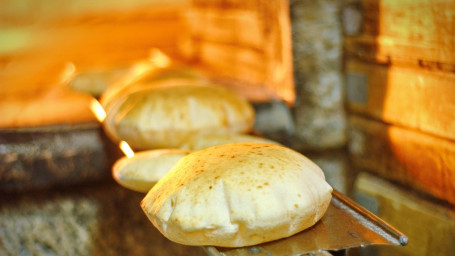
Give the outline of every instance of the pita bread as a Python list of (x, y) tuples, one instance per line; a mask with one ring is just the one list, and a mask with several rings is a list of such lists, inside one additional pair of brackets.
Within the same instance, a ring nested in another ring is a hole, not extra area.
[(102, 94), (100, 98), (100, 102), (106, 112), (110, 112), (112, 105), (120, 98), (126, 95), (143, 90), (161, 87), (169, 87), (177, 85), (193, 85), (208, 84), (208, 79), (194, 70), (186, 67), (177, 66), (175, 67), (171, 67), (160, 69), (154, 69), (144, 74), (138, 74), (134, 71), (134, 67), (123, 77), (116, 83), (112, 83)]
[(251, 131), (254, 123), (254, 110), (248, 101), (224, 87), (207, 85), (182, 85), (169, 87), (151, 88), (129, 94), (118, 100), (107, 115), (104, 125), (107, 134), (115, 141), (123, 140), (136, 150), (143, 150), (161, 148), (177, 148), (189, 137), (201, 134), (217, 133), (221, 134), (240, 133), (247, 133)]
[(253, 245), (290, 236), (314, 225), (324, 214), (330, 202), (332, 187), (326, 183), (322, 170), (313, 162), (298, 152), (282, 146), (264, 143), (233, 143), (213, 147), (194, 152), (182, 158), (148, 193), (141, 203), (143, 210), (155, 227), (166, 237), (175, 242), (188, 245), (207, 246), (238, 247)]
[(131, 158), (124, 157), (116, 161), (112, 168), (112, 174), (115, 180), (122, 186), (135, 191), (144, 193), (149, 191), (157, 181), (161, 178), (183, 157), (192, 151), (177, 149), (158, 149), (154, 150), (144, 151), (137, 153)]
[(235, 143), (242, 142), (258, 142), (275, 144), (280, 145), (278, 142), (262, 137), (254, 135), (246, 134), (204, 134), (197, 136), (192, 136), (181, 145), (180, 148), (194, 151), (203, 149), (214, 146), (225, 144)]

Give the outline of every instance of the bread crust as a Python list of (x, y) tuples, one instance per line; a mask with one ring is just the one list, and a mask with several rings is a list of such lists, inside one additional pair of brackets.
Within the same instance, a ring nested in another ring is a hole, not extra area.
[(280, 145), (280, 143), (266, 138), (254, 135), (248, 134), (209, 134), (196, 136), (191, 137), (185, 141), (181, 146), (181, 148), (189, 150), (199, 150), (214, 146), (225, 144), (244, 142), (258, 142), (275, 144)]
[(141, 207), (155, 227), (166, 237), (175, 242), (188, 245), (207, 245), (227, 247), (239, 247), (257, 244), (290, 236), (312, 226), (323, 216), (330, 202), (332, 187), (326, 183), (322, 170), (310, 160), (301, 154), (283, 146), (265, 143), (233, 143), (213, 147), (194, 152), (181, 159), (168, 174), (161, 179), (149, 192), (141, 203)]
[(119, 99), (108, 113), (104, 125), (107, 134), (116, 141), (125, 140), (134, 148), (141, 150), (160, 148), (178, 148), (182, 142), (192, 136), (203, 134), (217, 133), (221, 134), (240, 133), (247, 133), (252, 130), (254, 122), (254, 110), (248, 101), (224, 87), (211, 85), (183, 85), (159, 88), (151, 88), (129, 94)]
[(190, 150), (174, 149), (156, 149), (154, 150), (149, 150), (135, 153), (135, 154), (132, 158), (124, 157), (121, 158), (115, 162), (112, 168), (112, 175), (116, 182), (125, 187), (132, 190), (145, 193), (149, 191), (156, 183), (162, 177), (182, 158), (191, 152)]

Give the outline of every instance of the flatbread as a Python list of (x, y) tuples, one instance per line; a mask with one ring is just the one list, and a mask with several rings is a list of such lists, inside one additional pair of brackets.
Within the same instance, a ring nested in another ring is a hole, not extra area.
[(188, 138), (194, 135), (216, 133), (220, 134), (247, 133), (252, 130), (254, 122), (254, 109), (247, 100), (224, 87), (213, 85), (182, 85), (168, 87), (152, 88), (129, 94), (118, 100), (107, 115), (104, 125), (107, 134), (115, 141), (125, 141), (136, 150), (144, 150), (160, 148), (177, 148)]
[(185, 141), (183, 143), (180, 148), (194, 151), (204, 149), (209, 147), (216, 146), (224, 144), (236, 143), (241, 142), (255, 142), (270, 143), (280, 145), (280, 143), (266, 138), (254, 135), (248, 134), (218, 134), (203, 134), (198, 136), (194, 136), (189, 138)]
[(174, 165), (182, 158), (192, 151), (177, 149), (157, 149), (155, 150), (151, 150), (139, 152), (130, 158), (124, 157), (116, 161), (112, 168), (112, 175), (117, 182), (124, 187), (136, 191), (145, 193), (149, 191), (157, 181), (173, 168)]
[(143, 210), (155, 227), (166, 237), (175, 242), (188, 245), (207, 246), (238, 247), (253, 245), (290, 236), (314, 225), (324, 214), (330, 202), (332, 188), (325, 180), (322, 170), (313, 162), (298, 152), (283, 146), (265, 143), (234, 143), (212, 147), (191, 153), (180, 160), (147, 194), (141, 203)]

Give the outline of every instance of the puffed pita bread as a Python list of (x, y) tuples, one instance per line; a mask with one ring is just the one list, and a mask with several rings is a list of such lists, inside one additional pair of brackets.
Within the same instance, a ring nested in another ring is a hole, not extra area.
[(141, 203), (143, 210), (155, 227), (166, 237), (175, 242), (188, 245), (207, 246), (238, 247), (253, 245), (290, 236), (314, 225), (324, 214), (330, 202), (332, 188), (325, 180), (322, 170), (313, 162), (301, 154), (283, 146), (264, 143), (236, 143), (217, 146), (194, 152), (181, 159), (148, 193)]
[(134, 72), (134, 67), (123, 77), (116, 83), (111, 84), (102, 94), (100, 98), (100, 102), (106, 112), (110, 111), (112, 106), (119, 98), (132, 93), (152, 88), (165, 87), (169, 87), (177, 85), (197, 85), (210, 83), (206, 77), (192, 69), (187, 67), (178, 66), (168, 67), (169, 68), (154, 69), (144, 74), (135, 74), (139, 72)]
[(262, 137), (254, 135), (248, 134), (201, 134), (203, 135), (193, 136), (184, 141), (180, 148), (194, 151), (203, 149), (214, 146), (225, 144), (244, 142), (258, 142), (275, 144), (280, 145), (278, 142)]
[(125, 141), (136, 150), (144, 150), (160, 148), (177, 148), (189, 137), (201, 134), (217, 133), (221, 134), (240, 133), (247, 133), (252, 130), (254, 122), (254, 110), (248, 101), (225, 87), (212, 85), (184, 85), (167, 87), (153, 88), (132, 93), (118, 100), (107, 115), (104, 125), (105, 130), (109, 137), (115, 141)]
[(124, 157), (116, 161), (112, 168), (112, 174), (115, 180), (122, 186), (135, 191), (144, 193), (149, 191), (157, 181), (173, 168), (174, 165), (182, 158), (191, 152), (191, 151), (179, 149), (158, 149), (152, 150), (137, 152), (132, 158)]

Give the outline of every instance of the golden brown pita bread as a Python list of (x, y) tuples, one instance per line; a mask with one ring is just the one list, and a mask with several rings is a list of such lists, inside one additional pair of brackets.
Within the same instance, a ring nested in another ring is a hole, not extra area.
[(162, 148), (177, 148), (189, 137), (201, 134), (218, 133), (222, 134), (239, 133), (247, 133), (252, 130), (254, 121), (254, 110), (248, 101), (224, 87), (207, 85), (183, 85), (167, 87), (153, 88), (129, 94), (118, 100), (107, 115), (104, 125), (107, 134), (115, 141), (125, 140), (133, 148), (139, 150)]
[(180, 148), (196, 151), (199, 150), (214, 146), (225, 144), (244, 142), (258, 142), (275, 144), (280, 145), (278, 142), (262, 137), (254, 135), (248, 134), (201, 134), (203, 135), (193, 136), (184, 141)]
[(155, 227), (166, 237), (175, 242), (188, 245), (207, 245), (227, 247), (239, 247), (257, 244), (290, 236), (315, 224), (324, 214), (331, 200), (331, 187), (325, 180), (322, 170), (313, 162), (298, 152), (282, 146), (264, 143), (233, 143), (213, 147), (194, 152), (182, 158), (148, 193), (141, 203), (143, 210)]
[(157, 149), (155, 150), (150, 150), (137, 153), (131, 158), (123, 157), (116, 161), (112, 168), (112, 175), (117, 182), (124, 187), (139, 192), (148, 192), (155, 183), (169, 171), (170, 171), (177, 162), (180, 159), (192, 151), (177, 149)]

